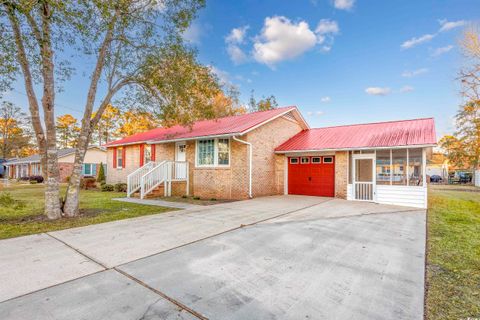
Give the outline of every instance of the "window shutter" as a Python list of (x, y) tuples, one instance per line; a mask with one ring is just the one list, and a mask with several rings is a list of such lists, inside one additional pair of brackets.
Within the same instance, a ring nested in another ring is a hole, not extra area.
[(144, 164), (144, 160), (145, 146), (146, 145), (142, 144), (140, 146), (140, 166), (141, 168)]
[(156, 146), (157, 145), (153, 144), (151, 146), (151, 161), (155, 161), (156, 155)]
[(113, 149), (113, 168), (117, 168), (117, 149), (115, 146)]
[(125, 145), (122, 149), (122, 168), (126, 168), (126, 147)]

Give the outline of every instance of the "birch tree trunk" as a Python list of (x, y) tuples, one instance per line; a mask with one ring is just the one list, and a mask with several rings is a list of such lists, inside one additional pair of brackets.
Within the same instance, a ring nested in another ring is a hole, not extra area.
[(54, 100), (55, 96), (54, 85), (54, 75), (53, 52), (51, 47), (50, 12), (48, 4), (44, 3), (42, 7), (42, 31), (43, 39), (41, 46), (42, 60), (43, 92), (42, 103), (44, 114), (44, 119), (46, 130), (47, 141), (46, 145), (47, 171), (47, 180), (45, 194), (45, 213), (51, 219), (55, 219), (60, 218), (62, 214), (60, 202), (58, 155), (56, 144), (56, 132), (54, 108)]

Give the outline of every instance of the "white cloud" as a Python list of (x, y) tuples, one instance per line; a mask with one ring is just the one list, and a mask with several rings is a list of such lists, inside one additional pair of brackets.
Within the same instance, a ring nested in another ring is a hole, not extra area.
[(331, 100), (332, 99), (328, 96), (323, 97), (321, 98), (321, 102), (326, 103), (330, 102)]
[(234, 28), (225, 39), (227, 46), (227, 52), (229, 55), (231, 60), (236, 64), (240, 64), (247, 61), (248, 57), (246, 53), (241, 49), (240, 44), (243, 44), (245, 41), (246, 33), (249, 27), (250, 26), (244, 26), (242, 27)]
[(259, 62), (272, 66), (276, 63), (285, 60), (292, 59), (302, 54), (315, 46), (317, 42), (317, 38), (315, 34), (309, 27), (308, 23), (301, 21), (297, 23), (292, 23), (288, 18), (279, 16), (266, 18), (264, 27), (260, 36), (258, 36), (254, 43), (253, 56)]
[(334, 6), (336, 9), (345, 10), (350, 10), (353, 6), (355, 2), (355, 0), (334, 0)]
[(183, 34), (183, 38), (187, 41), (192, 43), (199, 44), (202, 34), (202, 30), (201, 26), (197, 23), (194, 22), (185, 30)]
[(466, 25), (468, 22), (464, 20), (453, 21), (449, 21), (445, 19), (439, 20), (440, 26), (440, 28), (437, 33), (431, 34), (426, 34), (419, 37), (414, 37), (402, 43), (401, 48), (404, 49), (408, 49), (425, 42), (427, 42), (431, 40), (436, 37), (439, 33), (447, 31)]
[(331, 34), (337, 34), (339, 31), (338, 23), (335, 21), (327, 19), (321, 19), (317, 26), (314, 32), (320, 35)]
[(436, 57), (448, 52), (454, 48), (454, 46), (452, 45), (447, 45), (449, 46), (442, 47), (435, 49), (431, 55), (431, 56)]
[(306, 113), (308, 114), (306, 115), (310, 116), (317, 115), (315, 116), (320, 116), (324, 114), (324, 112), (323, 111), (319, 111), (313, 112), (314, 111), (310, 111)]
[(407, 86), (403, 86), (399, 91), (401, 93), (406, 93), (414, 91), (414, 88), (412, 86), (406, 85)]
[(365, 92), (370, 95), (384, 96), (389, 94), (391, 93), (391, 89), (387, 87), (381, 88), (383, 87), (369, 87), (365, 89)]
[(248, 59), (248, 57), (246, 53), (237, 45), (232, 44), (227, 46), (227, 52), (229, 55), (231, 60), (236, 64), (240, 64), (247, 61)]
[(413, 47), (419, 44), (432, 40), (435, 36), (434, 34), (426, 34), (418, 38), (414, 37), (402, 43), (401, 48), (404, 49), (408, 49)]
[(219, 80), (222, 85), (229, 84), (231, 84), (230, 77), (229, 73), (216, 67), (212, 65), (209, 65), (211, 72), (217, 76)]
[(231, 30), (230, 34), (226, 37), (225, 41), (228, 43), (234, 43), (239, 44), (243, 43), (246, 35), (246, 33), (249, 28), (249, 27), (247, 24), (246, 26), (235, 28)]
[(409, 71), (405, 71), (401, 74), (403, 78), (404, 77), (414, 77), (419, 75), (424, 74), (428, 72), (428, 69), (426, 68), (420, 68), (420, 69)]
[(326, 51), (330, 50), (331, 44), (333, 40), (333, 36), (339, 32), (339, 28), (337, 22), (325, 19), (320, 21), (315, 31), (311, 30), (307, 22), (301, 21), (296, 23), (283, 16), (266, 17), (261, 34), (254, 39), (253, 57), (256, 61), (266, 64), (272, 67), (278, 62), (292, 59), (311, 49), (318, 44), (325, 44), (323, 50)]
[(439, 30), (439, 32), (449, 31), (450, 30), (459, 27), (461, 27), (467, 24), (467, 21), (463, 20), (453, 21), (449, 21), (445, 19), (441, 19), (443, 20), (439, 20), (441, 27)]
[(332, 20), (326, 19), (322, 19), (318, 24), (314, 32), (317, 34), (317, 43), (322, 44), (321, 50), (324, 52), (329, 52), (332, 47), (334, 36), (340, 32), (339, 27), (337, 22)]

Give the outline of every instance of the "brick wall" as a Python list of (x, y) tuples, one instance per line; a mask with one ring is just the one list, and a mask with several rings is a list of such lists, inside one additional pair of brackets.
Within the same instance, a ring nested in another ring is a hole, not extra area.
[[(283, 118), (278, 118), (256, 129), (244, 136), (239, 138), (252, 143), (253, 147), (253, 172), (252, 189), (254, 197), (268, 195), (283, 194), (284, 182), (284, 156), (275, 154), (274, 149), (279, 145), (302, 130), (297, 122)], [(207, 199), (213, 198), (220, 199), (243, 199), (248, 198), (249, 167), (248, 160), (248, 149), (246, 145), (230, 139), (230, 167), (200, 168), (195, 168), (195, 159), (196, 145), (195, 141), (186, 141), (186, 157), (189, 164), (190, 194), (196, 196)], [(140, 161), (140, 145), (126, 146), (126, 168), (113, 168), (113, 148), (109, 148), (107, 155), (107, 183), (126, 182), (128, 175), (139, 167)], [(169, 160), (175, 160), (175, 143), (156, 144), (156, 161)], [(172, 194), (181, 195), (185, 194), (185, 186), (174, 182), (172, 186)]]
[(284, 177), (284, 164), (282, 162), (283, 156), (274, 154), (275, 148), (302, 130), (298, 123), (283, 118), (279, 118), (269, 123), (260, 127), (248, 134), (247, 140), (253, 144), (253, 196), (255, 197), (268, 195), (283, 194)]
[[(279, 194), (283, 194), (284, 182), (284, 156), (275, 154), (274, 149), (279, 145), (302, 130), (298, 123), (284, 118), (279, 118), (252, 131), (239, 139), (251, 142), (253, 146), (253, 159), (252, 192), (254, 197)], [(231, 199), (244, 199), (248, 197), (248, 183), (249, 179), (248, 160), (248, 149), (246, 145), (232, 139), (230, 145), (231, 151), (230, 168), (195, 168), (195, 142), (187, 146), (187, 158), (190, 163), (193, 194), (202, 198)]]
[(336, 151), (335, 154), (335, 197), (343, 199), (347, 199), (348, 170), (348, 151)]
[(68, 177), (72, 174), (73, 170), (73, 163), (69, 163), (59, 162), (58, 164), (59, 168), (60, 178), (60, 182), (66, 182)]
[(108, 148), (107, 153), (107, 171), (106, 182), (110, 184), (123, 183), (127, 183), (127, 177), (130, 173), (139, 168), (140, 164), (140, 145), (132, 145), (124, 147), (126, 148), (125, 155), (126, 159), (124, 159), (125, 164), (124, 168), (113, 168), (113, 148)]

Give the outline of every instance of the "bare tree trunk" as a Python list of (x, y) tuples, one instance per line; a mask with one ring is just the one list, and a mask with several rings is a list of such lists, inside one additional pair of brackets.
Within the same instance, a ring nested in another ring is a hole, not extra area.
[(16, 16), (12, 7), (5, 5), (7, 10), (9, 19), (13, 30), (17, 52), (18, 60), (21, 67), (24, 78), (24, 84), (28, 99), (32, 123), (39, 149), (39, 156), (40, 154), (42, 173), (46, 176), (46, 165), (47, 161), (46, 158), (46, 143), (45, 134), (41, 123), (38, 102), (33, 86), (33, 82), (24, 45), (22, 39), (22, 33)]
[[(74, 166), (70, 179), (66, 195), (66, 198), (63, 209), (65, 215), (71, 217), (78, 214), (79, 206), (79, 198), (81, 174), (85, 156), (93, 129), (98, 123), (101, 115), (110, 101), (114, 94), (126, 84), (125, 82), (119, 84), (108, 92), (97, 112), (94, 118), (92, 119), (85, 117), (82, 121), (82, 129), (78, 138), (77, 147), (75, 155)], [(84, 123), (87, 118), (88, 123)]]
[(46, 129), (47, 141), (47, 179), (45, 195), (45, 214), (51, 219), (55, 219), (60, 218), (62, 214), (60, 202), (58, 155), (56, 144), (56, 132), (54, 108), (54, 99), (55, 95), (54, 88), (54, 76), (53, 53), (50, 46), (50, 11), (47, 3), (42, 4), (42, 26), (43, 42), (41, 46), (42, 56), (43, 93), (42, 104), (44, 112), (44, 120)]
[(112, 40), (114, 27), (119, 13), (117, 9), (115, 16), (113, 17), (100, 49), (95, 68), (93, 72), (88, 94), (81, 128), (78, 139), (74, 163), (74, 168), (70, 178), (63, 210), (65, 215), (70, 217), (78, 215), (79, 209), (79, 199), (80, 183), (82, 166), (92, 132), (98, 122), (99, 117), (101, 116), (112, 97), (120, 88), (110, 88), (106, 96), (93, 119), (92, 120), (93, 107), (97, 91), (97, 87), (104, 67), (106, 56)]

